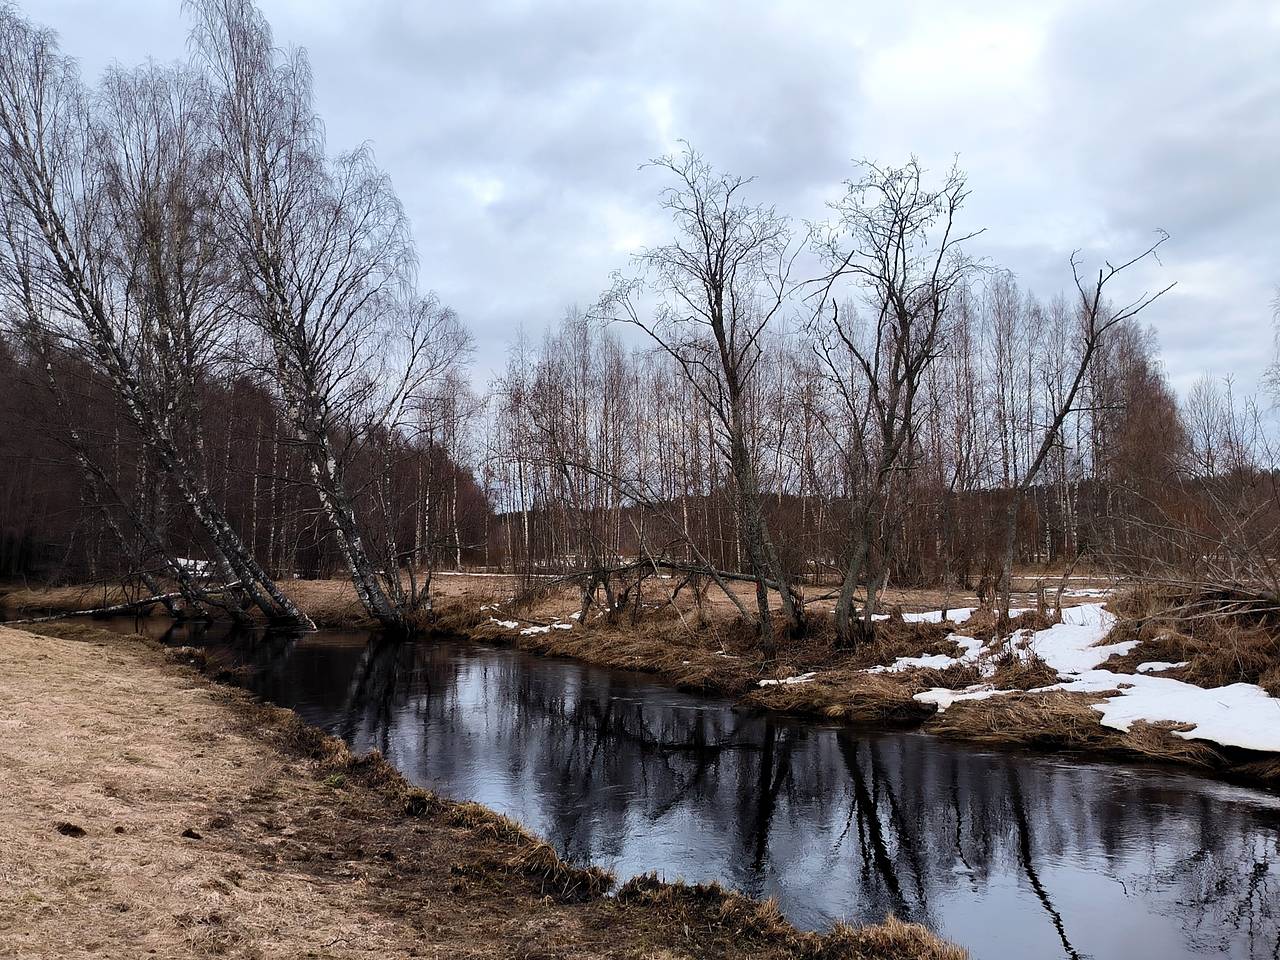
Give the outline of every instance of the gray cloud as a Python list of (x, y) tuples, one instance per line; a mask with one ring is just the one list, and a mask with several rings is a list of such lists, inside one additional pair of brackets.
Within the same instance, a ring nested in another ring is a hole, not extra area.
[[(517, 326), (535, 334), (572, 302), (589, 303), (634, 246), (662, 238), (657, 173), (636, 168), (684, 136), (727, 170), (757, 175), (756, 196), (801, 219), (819, 218), (858, 156), (896, 162), (915, 152), (928, 166), (943, 168), (957, 152), (974, 188), (970, 220), (988, 228), (976, 251), (1020, 274), (1023, 285), (1047, 297), (1068, 284), (1067, 258), (1076, 247), (1095, 258), (1131, 253), (1162, 227), (1174, 234), (1158, 266), (1133, 281), (1154, 285), (1178, 279), (1179, 288), (1150, 313), (1173, 382), (1183, 389), (1205, 369), (1253, 385), (1269, 355), (1271, 299), (1280, 274), (1273, 252), (1280, 197), (1271, 182), (1280, 163), (1280, 11), (1248, 0), (1204, 4), (1069, 2), (988, 4), (980, 16), (939, 0), (900, 10), (859, 9), (840, 1), (691, 3), (485, 2), (469, 4), (261, 0), (280, 43), (308, 48), (321, 112), (335, 148), (370, 140), (406, 203), (419, 243), (423, 280), (460, 311), (477, 333), (482, 371), (498, 367)], [(171, 59), (183, 55), (186, 29), (177, 0), (43, 0), (26, 10), (54, 28), (91, 77), (111, 60)]]

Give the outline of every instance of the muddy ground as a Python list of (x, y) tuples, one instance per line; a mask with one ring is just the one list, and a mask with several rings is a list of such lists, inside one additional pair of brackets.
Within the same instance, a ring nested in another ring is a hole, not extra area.
[(741, 957), (958, 958), (964, 955), (915, 927), (838, 928), (826, 937), (795, 933), (770, 906), (718, 891), (644, 882), (627, 884), (616, 896), (603, 896), (604, 877), (560, 863), (549, 849), (511, 823), (476, 806), (447, 802), (411, 788), (377, 757), (360, 759), (285, 711), (258, 704), (238, 689), (213, 683), (154, 643), (80, 626), (54, 625), (58, 637), (0, 629), (0, 957), (229, 957), (644, 958)]

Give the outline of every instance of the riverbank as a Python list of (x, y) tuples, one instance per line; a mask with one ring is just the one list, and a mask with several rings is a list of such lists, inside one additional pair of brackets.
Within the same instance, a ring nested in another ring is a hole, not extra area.
[(39, 633), (0, 628), (0, 765), (5, 781), (0, 810), (0, 956), (313, 957), (622, 957), (667, 960), (690, 957), (959, 958), (964, 955), (917, 927), (896, 923), (858, 929), (839, 927), (826, 936), (797, 933), (771, 907), (724, 891), (637, 880), (604, 897), (611, 878), (597, 870), (574, 869), (513, 823), (473, 804), (450, 802), (411, 787), (377, 756), (357, 757), (286, 710), (262, 705), (237, 688), (217, 684), (191, 669), (199, 652), (167, 649), (146, 639), (67, 623), (38, 625)]
[[(810, 606), (810, 635), (767, 653), (726, 597), (707, 598), (699, 611), (686, 596), (650, 595), (613, 618), (594, 612), (581, 624), (576, 593), (566, 587), (529, 595), (515, 577), (485, 574), (444, 574), (435, 579), (436, 614), (441, 627), (466, 638), (609, 667), (644, 671), (682, 689), (733, 698), (745, 707), (881, 727), (920, 728), (946, 737), (1050, 751), (1066, 751), (1124, 761), (1143, 760), (1177, 763), (1241, 783), (1280, 787), (1280, 643), (1267, 631), (1189, 637), (1191, 628), (1153, 610), (1119, 604), (1097, 581), (1076, 580), (1064, 591), (1064, 623), (1027, 609), (1014, 618), (1012, 638), (997, 638), (994, 617), (969, 595), (903, 590), (888, 593), (876, 641), (852, 652), (836, 649), (830, 627), (830, 603)], [(349, 582), (293, 580), (285, 588), (321, 626), (358, 626), (366, 623)], [(10, 591), (0, 602), (28, 614), (83, 608), (86, 601), (119, 602), (119, 594), (64, 587), (53, 591)], [(1035, 579), (1025, 576), (1023, 600), (1030, 600)]]

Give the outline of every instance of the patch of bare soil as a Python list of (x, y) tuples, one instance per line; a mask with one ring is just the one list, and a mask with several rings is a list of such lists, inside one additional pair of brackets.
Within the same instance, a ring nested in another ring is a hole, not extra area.
[(749, 957), (958, 958), (964, 955), (917, 927), (896, 923), (855, 930), (840, 927), (825, 937), (797, 933), (777, 916), (776, 909), (718, 889), (632, 882), (616, 898), (601, 896), (609, 879), (598, 871), (573, 868), (517, 825), (475, 805), (448, 802), (411, 787), (377, 756), (354, 758), (341, 743), (302, 724), (291, 712), (258, 705), (238, 689), (218, 685), (175, 663), (157, 645), (80, 626), (58, 625), (41, 629), (72, 633), (77, 639), (0, 629), (0, 957), (235, 957), (638, 958)]

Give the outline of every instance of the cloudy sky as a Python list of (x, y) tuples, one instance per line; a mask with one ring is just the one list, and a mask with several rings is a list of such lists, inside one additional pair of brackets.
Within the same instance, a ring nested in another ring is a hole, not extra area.
[[(260, 0), (280, 43), (308, 48), (319, 106), (335, 149), (369, 141), (398, 187), (417, 236), (423, 281), (457, 309), (477, 334), (480, 374), (500, 365), (518, 328), (535, 335), (573, 303), (589, 304), (636, 246), (663, 240), (667, 230), (654, 200), (661, 177), (638, 166), (686, 137), (721, 168), (757, 177), (754, 196), (801, 220), (820, 218), (859, 157), (897, 163), (914, 154), (936, 171), (958, 158), (971, 177), (970, 225), (987, 229), (974, 251), (1017, 272), (1023, 285), (1047, 297), (1069, 284), (1068, 256), (1077, 247), (1094, 260), (1138, 252), (1161, 227), (1172, 235), (1157, 266), (1131, 282), (1132, 293), (1177, 280), (1178, 287), (1145, 317), (1156, 328), (1170, 379), (1183, 390), (1205, 371), (1252, 386), (1271, 355), (1271, 307), (1280, 278), (1280, 3), (1263, 0), (1175, 0), (870, 4), (838, 0), (633, 2), (333, 0)], [(183, 57), (187, 30), (179, 0), (20, 0), (28, 16), (54, 27), (91, 77), (107, 64)]]

